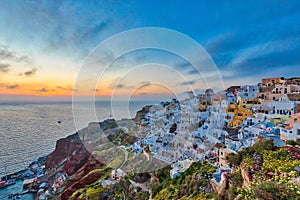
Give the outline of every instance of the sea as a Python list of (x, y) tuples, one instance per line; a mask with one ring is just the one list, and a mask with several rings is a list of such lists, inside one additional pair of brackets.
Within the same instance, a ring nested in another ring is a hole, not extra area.
[[(151, 105), (159, 103), (155, 101), (121, 101), (112, 103), (109, 101), (96, 101), (94, 113), (91, 113), (90, 107), (84, 102), (72, 106), (72, 102), (26, 103), (0, 103), (0, 177), (25, 169), (30, 163), (36, 160), (41, 156), (45, 156), (52, 152), (55, 148), (56, 141), (74, 133), (78, 130), (87, 126), (90, 121), (102, 121), (109, 118), (119, 119), (124, 118), (134, 118), (137, 111), (146, 105)], [(5, 192), (0, 190), (0, 196)]]

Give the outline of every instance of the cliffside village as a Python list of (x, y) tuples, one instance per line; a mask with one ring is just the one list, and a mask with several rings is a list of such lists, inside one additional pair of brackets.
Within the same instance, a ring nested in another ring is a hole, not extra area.
[[(208, 89), (202, 94), (188, 93), (189, 97), (181, 101), (174, 99), (172, 101), (144, 107), (137, 115), (134, 126), (139, 129), (134, 134), (135, 142), (125, 146), (118, 146), (113, 150), (122, 149), (126, 154), (124, 163), (117, 169), (113, 170), (107, 180), (102, 180), (98, 183), (104, 188), (110, 188), (115, 184), (123, 180), (127, 175), (122, 166), (128, 160), (126, 155), (130, 152), (136, 156), (143, 154), (148, 160), (152, 157), (171, 166), (170, 175), (172, 179), (178, 177), (188, 169), (193, 162), (206, 161), (218, 169), (210, 181), (214, 191), (222, 190), (227, 173), (234, 171), (228, 160), (228, 154), (233, 154), (252, 146), (261, 138), (272, 139), (276, 147), (286, 147), (286, 142), (291, 140), (296, 141), (300, 139), (300, 78), (281, 78), (265, 78), (257, 85), (230, 86), (225, 92), (215, 93), (212, 89)], [(14, 198), (28, 192), (37, 192), (37, 199), (45, 199), (49, 196), (61, 193), (69, 175), (79, 174), (87, 167), (90, 171), (104, 165), (92, 160), (93, 156), (85, 149), (77, 134), (58, 141), (56, 150), (48, 156), (46, 164), (48, 168), (43, 177), (44, 166), (40, 166), (38, 162), (25, 171), (11, 176), (11, 178), (26, 177), (22, 185), (26, 190), (20, 193), (12, 194), (8, 197)], [(133, 193), (138, 188), (149, 193), (152, 200), (152, 192), (148, 184), (143, 184), (130, 180)], [(117, 128), (107, 129), (107, 133), (121, 129), (128, 130), (129, 126), (127, 121), (123, 119), (125, 126)], [(294, 156), (300, 159), (300, 146), (293, 146)], [(91, 183), (101, 177), (101, 173), (96, 171), (97, 176), (92, 174), (93, 179), (87, 175), (83, 177), (90, 178)], [(95, 124), (98, 132), (99, 123), (90, 123), (87, 129), (90, 134)], [(63, 195), (71, 194), (76, 190), (64, 189)], [(151, 183), (159, 180), (151, 173)], [(68, 167), (76, 165), (80, 169), (77, 173), (74, 167)], [(105, 124), (111, 124), (115, 120), (107, 120)], [(42, 171), (34, 175), (32, 171)], [(249, 182), (251, 178), (243, 178)]]
[[(234, 153), (251, 146), (260, 138), (272, 139), (276, 147), (282, 147), (286, 145), (286, 141), (300, 139), (300, 78), (292, 78), (288, 79), (281, 77), (279, 78), (264, 78), (258, 85), (250, 85), (232, 86), (226, 89), (224, 93), (216, 93), (211, 89), (207, 89), (204, 94), (199, 94), (189, 93), (189, 98), (180, 102), (174, 99), (170, 102), (163, 102), (159, 105), (151, 106), (148, 113), (144, 116), (140, 124), (139, 141), (125, 148), (138, 154), (145, 153), (144, 147), (148, 147), (153, 157), (171, 164), (170, 177), (174, 178), (186, 171), (193, 162), (202, 161), (207, 161), (212, 165), (218, 168), (218, 172), (214, 174), (214, 178), (211, 181), (215, 190), (219, 189), (224, 179), (224, 174), (232, 169), (229, 165), (227, 158), (230, 153)], [(300, 149), (298, 149), (298, 157), (300, 154)]]

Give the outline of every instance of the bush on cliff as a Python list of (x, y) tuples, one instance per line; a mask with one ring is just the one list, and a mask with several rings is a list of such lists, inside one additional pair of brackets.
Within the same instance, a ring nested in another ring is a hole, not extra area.
[(177, 178), (171, 179), (169, 175), (169, 170), (166, 171), (165, 169), (159, 170), (158, 174), (157, 174), (161, 181), (159, 185), (152, 186), (152, 190), (154, 199), (179, 199), (184, 197), (184, 199), (200, 199), (204, 196), (198, 194), (205, 193), (210, 193), (210, 180), (212, 176), (216, 169), (208, 163), (197, 162), (192, 164), (186, 171)]
[(231, 166), (239, 166), (244, 159), (244, 158), (251, 157), (249, 158), (253, 157), (254, 154), (261, 154), (266, 150), (270, 150), (272, 151), (276, 149), (272, 140), (262, 140), (260, 141), (259, 141), (251, 147), (249, 147), (240, 151), (236, 154), (231, 153), (231, 154), (228, 155), (228, 161)]

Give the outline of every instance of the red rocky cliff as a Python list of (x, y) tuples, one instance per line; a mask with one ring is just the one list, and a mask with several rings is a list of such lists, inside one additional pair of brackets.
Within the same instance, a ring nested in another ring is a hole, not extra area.
[(69, 175), (71, 175), (75, 173), (87, 162), (89, 157), (90, 157), (90, 152), (86, 149), (84, 145), (80, 139), (77, 133), (62, 139), (61, 139), (57, 141), (55, 150), (49, 155), (47, 156), (46, 163), (46, 167), (49, 168), (54, 168), (61, 164), (65, 161), (64, 167), (64, 171)]

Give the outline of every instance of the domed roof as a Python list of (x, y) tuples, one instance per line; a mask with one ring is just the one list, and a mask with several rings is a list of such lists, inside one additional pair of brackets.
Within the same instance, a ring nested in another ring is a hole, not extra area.
[(214, 95), (214, 91), (210, 88), (205, 91), (205, 95), (210, 95), (208, 96)]

